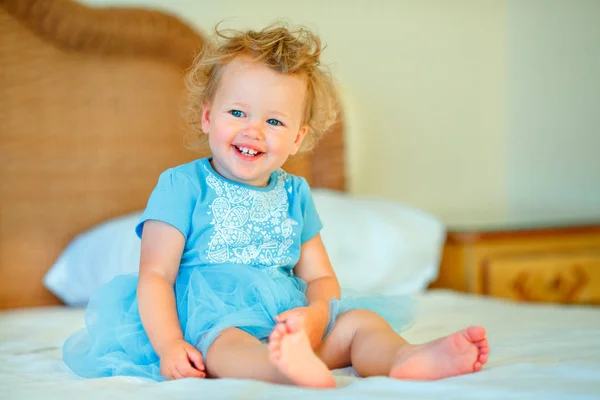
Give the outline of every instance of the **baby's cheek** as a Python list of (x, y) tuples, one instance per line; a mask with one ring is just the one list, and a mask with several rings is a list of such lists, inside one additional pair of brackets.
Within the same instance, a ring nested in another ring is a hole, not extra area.
[(228, 119), (224, 121), (222, 121), (219, 125), (219, 126), (222, 130), (234, 132), (243, 129), (243, 127), (241, 123), (234, 119)]
[(285, 134), (281, 134), (274, 138), (273, 145), (278, 147), (279, 149), (284, 150), (289, 153), (291, 151), (295, 148), (295, 137), (292, 135), (287, 133)]

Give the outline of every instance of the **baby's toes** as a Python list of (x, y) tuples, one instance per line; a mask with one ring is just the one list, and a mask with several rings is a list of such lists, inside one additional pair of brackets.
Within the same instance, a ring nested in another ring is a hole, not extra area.
[(274, 342), (272, 341), (277, 341), (281, 340), (281, 334), (274, 330), (269, 336), (269, 340), (268, 338), (269, 343)]
[(280, 341), (283, 336), (285, 333), (285, 326), (282, 325), (284, 324), (277, 324), (274, 328), (269, 337), (269, 341)]
[(276, 337), (273, 337), (273, 334), (269, 339), (268, 344), (268, 348), (271, 349), (275, 349), (280, 347), (281, 345), (281, 339)]
[(279, 323), (275, 326), (274, 331), (277, 332), (282, 336), (288, 333), (288, 328), (286, 323)]
[(279, 351), (281, 347), (281, 339), (279, 338), (270, 338), (269, 342), (268, 343), (268, 350), (272, 352), (275, 351)]
[(281, 351), (279, 347), (275, 349), (269, 349), (269, 354), (271, 361), (279, 361), (281, 358)]
[(478, 362), (482, 363), (480, 364), (485, 364), (488, 360), (488, 355), (486, 354), (480, 354), (478, 358)]
[(279, 340), (273, 340), (275, 341), (270, 341), (268, 344), (268, 351), (271, 361), (279, 361), (281, 358), (281, 341)]
[(481, 341), (486, 339), (486, 329), (480, 326), (471, 326), (465, 330), (470, 341), (472, 342), (476, 342)]
[(483, 339), (483, 340), (473, 342), (480, 350), (487, 349), (489, 350), (489, 347), (487, 339)]

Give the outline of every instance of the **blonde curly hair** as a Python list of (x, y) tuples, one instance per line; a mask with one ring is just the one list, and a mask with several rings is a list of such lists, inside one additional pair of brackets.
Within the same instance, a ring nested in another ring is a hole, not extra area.
[(207, 41), (201, 52), (196, 58), (186, 77), (186, 86), (189, 93), (185, 119), (192, 129), (192, 137), (187, 146), (193, 148), (203, 148), (208, 140), (201, 127), (201, 118), (204, 101), (212, 102), (219, 84), (220, 78), (224, 67), (235, 58), (242, 55), (250, 56), (255, 62), (259, 62), (280, 73), (304, 76), (307, 86), (302, 125), (307, 125), (308, 130), (300, 151), (312, 150), (323, 134), (338, 120), (339, 104), (332, 78), (328, 70), (321, 65), (319, 59), (323, 49), (320, 38), (307, 29), (302, 27), (291, 29), (282, 24), (274, 24), (260, 31), (219, 30), (218, 25), (215, 27), (216, 37), (213, 41)]

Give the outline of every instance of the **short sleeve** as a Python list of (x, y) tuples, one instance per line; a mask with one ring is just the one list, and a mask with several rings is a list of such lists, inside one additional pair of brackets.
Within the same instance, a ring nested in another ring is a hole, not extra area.
[(323, 226), (315, 206), (309, 185), (304, 178), (301, 178), (298, 194), (299, 196), (301, 206), (303, 221), (303, 226), (301, 236), (301, 243), (304, 243), (312, 238), (320, 232)]
[(144, 223), (148, 220), (155, 220), (167, 223), (178, 229), (184, 236), (187, 239), (191, 224), (191, 218), (199, 193), (199, 189), (185, 173), (170, 169), (161, 174), (156, 185), (151, 194), (146, 207), (135, 229), (137, 236), (141, 239)]

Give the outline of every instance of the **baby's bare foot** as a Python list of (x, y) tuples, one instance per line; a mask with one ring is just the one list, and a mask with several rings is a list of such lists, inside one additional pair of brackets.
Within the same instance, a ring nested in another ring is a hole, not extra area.
[(269, 356), (272, 363), (296, 385), (315, 388), (334, 388), (336, 384), (333, 376), (327, 367), (316, 355), (311, 348), (308, 337), (303, 327), (303, 321), (302, 317), (294, 317), (289, 319), (286, 323), (277, 324), (269, 338)]
[(420, 380), (433, 380), (480, 371), (487, 361), (489, 350), (485, 329), (481, 327), (470, 327), (445, 337), (425, 344), (412, 346), (402, 349), (390, 373), (390, 377), (401, 379)]

